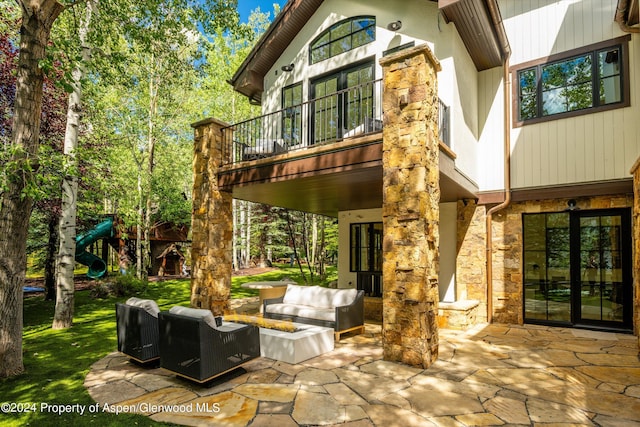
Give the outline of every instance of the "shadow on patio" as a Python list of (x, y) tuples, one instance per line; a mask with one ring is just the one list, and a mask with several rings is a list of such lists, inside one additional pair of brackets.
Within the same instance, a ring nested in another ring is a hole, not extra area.
[(127, 358), (115, 352), (96, 362), (85, 379), (85, 385), (94, 400), (109, 409), (147, 414), (153, 420), (186, 425), (247, 426), (345, 425), (353, 427), (376, 426), (412, 426), (531, 425), (541, 423), (611, 426), (640, 426), (640, 366), (637, 336), (538, 326), (480, 325), (469, 331), (440, 330), (439, 360), (426, 371), (382, 360), (381, 325), (367, 323), (365, 334), (347, 336), (337, 343), (333, 351), (295, 365), (260, 357), (245, 365), (243, 370), (214, 381), (207, 387), (196, 385), (158, 368), (144, 368), (129, 362)]

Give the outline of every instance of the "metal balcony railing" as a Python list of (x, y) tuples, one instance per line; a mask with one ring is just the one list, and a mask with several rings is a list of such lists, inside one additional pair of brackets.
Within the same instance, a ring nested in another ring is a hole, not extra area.
[[(223, 137), (223, 164), (235, 163), (243, 161), (269, 157), (279, 154), (337, 142), (345, 139), (382, 131), (382, 80), (377, 80), (346, 89), (271, 113), (241, 122), (222, 129)], [(440, 139), (448, 145), (448, 107), (439, 102)]]

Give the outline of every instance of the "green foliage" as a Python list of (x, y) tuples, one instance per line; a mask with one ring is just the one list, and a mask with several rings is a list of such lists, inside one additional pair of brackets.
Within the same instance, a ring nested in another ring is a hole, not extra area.
[(140, 279), (130, 273), (124, 274), (116, 275), (104, 281), (100, 282), (92, 288), (90, 294), (92, 298), (104, 299), (110, 296), (120, 297), (139, 296), (144, 295), (147, 290), (149, 284), (146, 279)]

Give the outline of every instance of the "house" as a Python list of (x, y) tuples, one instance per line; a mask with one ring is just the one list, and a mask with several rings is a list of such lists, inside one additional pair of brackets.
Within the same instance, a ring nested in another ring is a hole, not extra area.
[(234, 88), (262, 106), (263, 116), (231, 125), (212, 118), (195, 123), (192, 305), (223, 311), (230, 283), (231, 199), (237, 198), (332, 216), (339, 220), (339, 287), (359, 287), (368, 293), (370, 312), (379, 301), (385, 359), (428, 367), (437, 357), (438, 327), (466, 327), (478, 322), (524, 323), (636, 333), (640, 330), (640, 290), (636, 276), (640, 266), (640, 193), (634, 192), (640, 185), (640, 53), (638, 0), (425, 0), (387, 1), (290, 0), (232, 78)]

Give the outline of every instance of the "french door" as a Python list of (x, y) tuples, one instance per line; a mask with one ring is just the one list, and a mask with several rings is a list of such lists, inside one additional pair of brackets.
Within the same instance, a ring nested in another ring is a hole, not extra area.
[(339, 139), (348, 136), (349, 132), (364, 124), (366, 119), (370, 119), (373, 115), (374, 101), (374, 94), (372, 82), (374, 81), (374, 71), (373, 62), (360, 65), (314, 80), (311, 84), (311, 94), (314, 99), (311, 118), (311, 131), (313, 143), (321, 143)]
[(627, 331), (632, 329), (633, 296), (631, 262), (631, 217), (629, 208), (611, 210), (577, 211), (523, 215), (524, 243), (524, 319), (528, 323), (562, 324)]

